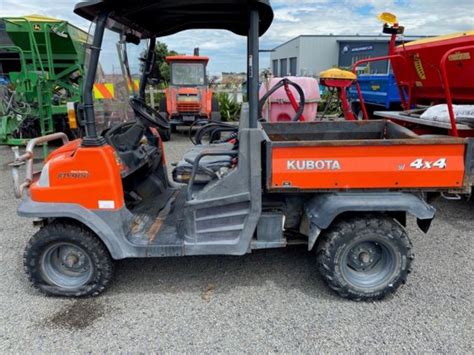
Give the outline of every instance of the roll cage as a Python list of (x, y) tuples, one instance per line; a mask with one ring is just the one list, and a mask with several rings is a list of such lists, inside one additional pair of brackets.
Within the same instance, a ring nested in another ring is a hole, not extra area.
[[(142, 39), (151, 39), (151, 48), (154, 44), (156, 38), (171, 35), (182, 31), (194, 29), (218, 29), (227, 30), (239, 35), (247, 37), (247, 48), (248, 56), (247, 79), (248, 85), (247, 92), (249, 100), (249, 115), (248, 128), (256, 128), (258, 119), (258, 87), (259, 65), (259, 37), (267, 31), (273, 20), (273, 12), (269, 0), (204, 0), (200, 1), (186, 0), (164, 0), (160, 1), (140, 0), (130, 1), (94, 0), (78, 3), (75, 8), (75, 13), (84, 18), (96, 23), (94, 39), (90, 48), (89, 69), (86, 76), (84, 87), (84, 100), (82, 107), (85, 117), (86, 135), (83, 140), (83, 146), (99, 146), (105, 144), (105, 140), (97, 132), (92, 92), (98, 65), (105, 30), (109, 29), (123, 35), (131, 42), (136, 42)], [(140, 87), (140, 97), (144, 93), (146, 82), (146, 69)], [(147, 70), (153, 64), (150, 50), (147, 61)]]

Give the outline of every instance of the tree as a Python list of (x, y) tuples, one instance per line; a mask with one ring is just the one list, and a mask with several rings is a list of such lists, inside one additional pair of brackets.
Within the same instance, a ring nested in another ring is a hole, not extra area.
[(160, 79), (159, 77), (160, 82), (165, 83), (169, 83), (170, 79), (170, 69), (168, 64), (166, 61), (166, 56), (174, 56), (179, 54), (176, 51), (168, 49), (168, 46), (164, 43), (158, 41), (156, 44), (155, 53), (156, 53), (155, 64), (155, 68), (159, 69)]

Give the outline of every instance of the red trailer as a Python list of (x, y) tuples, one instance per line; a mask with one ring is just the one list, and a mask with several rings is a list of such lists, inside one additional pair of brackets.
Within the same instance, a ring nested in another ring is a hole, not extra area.
[[(394, 49), (395, 54), (405, 58), (405, 62), (396, 60), (392, 62), (392, 67), (399, 81), (410, 83), (411, 92), (408, 97), (411, 103), (429, 105), (434, 102), (446, 103), (445, 83), (448, 87), (453, 100), (459, 103), (474, 103), (474, 67), (473, 63), (474, 49), (474, 30), (472, 31), (431, 38), (422, 39), (401, 45)], [(444, 82), (444, 71), (447, 75), (447, 83)]]
[[(390, 61), (399, 88), (402, 101), (403, 111), (377, 111), (375, 115), (390, 119), (407, 127), (420, 134), (439, 134), (468, 137), (474, 137), (474, 122), (457, 122), (453, 104), (466, 105), (474, 105), (474, 30), (449, 35), (423, 39), (396, 46), (397, 36), (403, 34), (404, 29), (395, 22), (397, 18), (388, 20), (382, 15), (379, 17), (385, 21), (384, 32), (392, 35), (388, 56), (364, 59), (354, 64), (353, 69), (354, 74), (358, 67), (365, 63), (386, 60)], [(428, 108), (440, 104), (447, 104), (448, 115), (446, 120), (436, 120), (426, 119), (423, 114)], [(356, 84), (365, 120), (369, 118), (359, 86), (356, 82)]]

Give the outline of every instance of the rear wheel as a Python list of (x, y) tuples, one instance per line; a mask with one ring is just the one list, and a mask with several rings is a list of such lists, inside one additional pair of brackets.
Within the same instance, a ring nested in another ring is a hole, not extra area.
[(23, 259), (25, 270), (34, 287), (49, 295), (70, 297), (95, 296), (104, 291), (112, 279), (113, 271), (113, 261), (105, 247), (91, 231), (79, 225), (66, 223), (53, 223), (42, 228), (32, 237), (26, 247)]
[(411, 250), (411, 243), (404, 228), (396, 221), (388, 217), (365, 216), (341, 221), (335, 224), (325, 235), (318, 248), (317, 260), (320, 273), (328, 285), (341, 296), (354, 300), (374, 300), (381, 299), (397, 290), (401, 285), (405, 283), (414, 257)]

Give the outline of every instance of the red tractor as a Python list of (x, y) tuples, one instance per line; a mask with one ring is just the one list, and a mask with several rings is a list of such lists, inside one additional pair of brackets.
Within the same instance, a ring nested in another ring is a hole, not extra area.
[(178, 126), (185, 125), (202, 124), (206, 124), (210, 121), (221, 121), (221, 116), (219, 108), (218, 101), (213, 92), (209, 87), (206, 73), (206, 69), (209, 58), (196, 54), (192, 56), (168, 56), (166, 59), (170, 66), (171, 78), (169, 86), (165, 93), (165, 97), (160, 101), (160, 112), (170, 120), (170, 129), (165, 132), (161, 132), (163, 140), (169, 141), (172, 133), (176, 132)]

